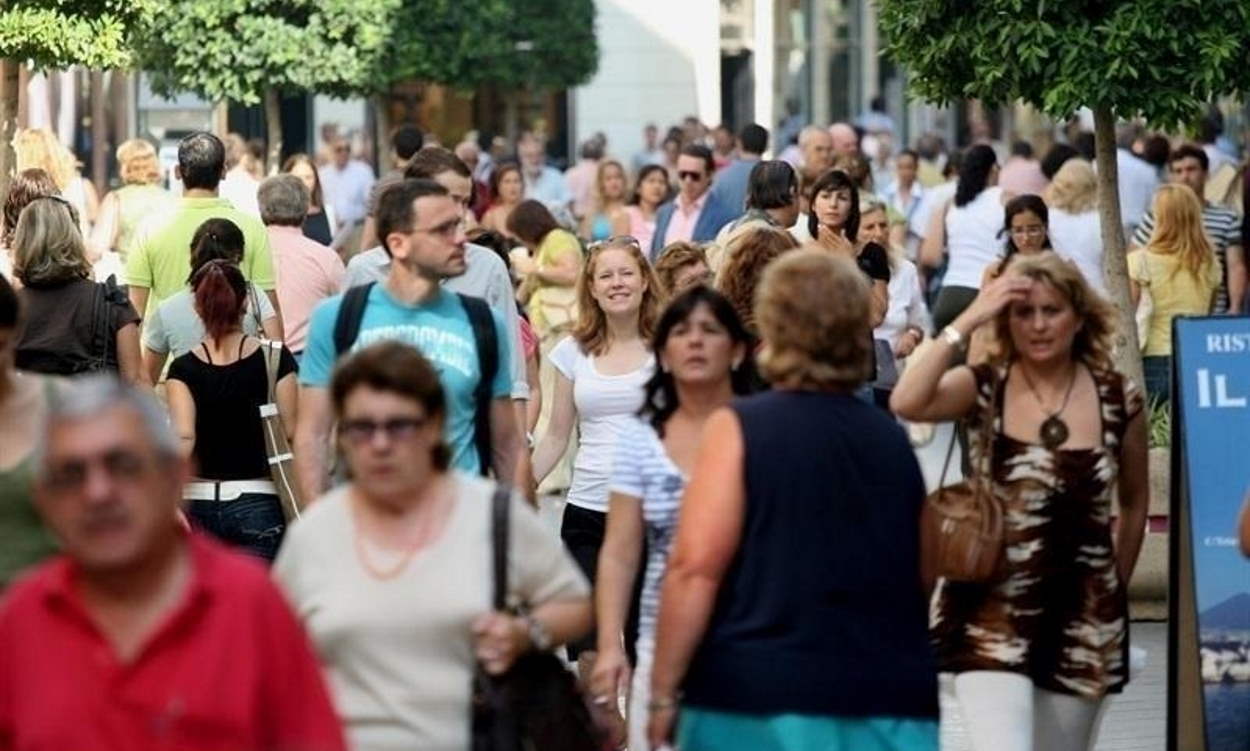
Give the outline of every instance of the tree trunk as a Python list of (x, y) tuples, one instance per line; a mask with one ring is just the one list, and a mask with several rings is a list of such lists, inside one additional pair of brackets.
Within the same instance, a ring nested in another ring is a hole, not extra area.
[(0, 61), (0, 196), (7, 195), (8, 187), (15, 165), (15, 155), (12, 149), (12, 140), (17, 127), (20, 89), (20, 64), (17, 60), (4, 59)]
[(1126, 246), (1120, 209), (1115, 134), (1115, 115), (1109, 106), (1100, 106), (1094, 110), (1099, 209), (1103, 247), (1103, 272), (1110, 298), (1117, 310), (1118, 325), (1114, 337), (1114, 363), (1121, 372), (1133, 378), (1139, 386), (1144, 385), (1141, 355), (1136, 333), (1135, 309), (1131, 302), (1126, 257)]
[(389, 99), (389, 92), (376, 93), (373, 98), (374, 116), (374, 153), (376, 158), (377, 170), (377, 175), (384, 175), (395, 166), (390, 146), (391, 130)]
[(274, 88), (267, 88), (264, 93), (264, 110), (267, 133), (267, 144), (266, 175), (272, 175), (279, 171), (283, 141), (281, 113), (279, 92)]
[(108, 185), (109, 144), (108, 139), (108, 125), (106, 121), (104, 71), (91, 71), (89, 79), (89, 96), (91, 119), (91, 139), (92, 147), (91, 167), (92, 181), (98, 196), (102, 197), (106, 193)]

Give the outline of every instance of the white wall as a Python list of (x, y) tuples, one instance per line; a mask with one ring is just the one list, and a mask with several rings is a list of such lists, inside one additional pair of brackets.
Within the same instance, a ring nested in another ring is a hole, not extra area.
[(607, 135), (610, 154), (626, 161), (642, 147), (642, 128), (650, 121), (659, 126), (661, 132), (688, 115), (696, 115), (710, 127), (720, 121), (720, 0), (596, 0), (598, 13), (596, 25), (600, 54), (598, 72), (589, 83), (575, 90), (573, 125), (578, 144), (598, 130)]

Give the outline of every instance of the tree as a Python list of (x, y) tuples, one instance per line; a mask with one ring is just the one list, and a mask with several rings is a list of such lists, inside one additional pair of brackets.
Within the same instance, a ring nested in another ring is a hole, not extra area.
[(141, 64), (151, 75), (152, 89), (163, 96), (187, 90), (211, 101), (229, 100), (247, 105), (264, 104), (268, 138), (268, 169), (276, 168), (282, 147), (279, 99), (282, 92), (315, 92), (348, 97), (370, 87), (372, 79), (381, 68), (402, 0), (181, 0), (164, 4), (145, 24), (136, 50)]
[(23, 63), (37, 69), (60, 69), (78, 65), (96, 69), (126, 67), (131, 61), (130, 36), (133, 29), (152, 9), (152, 0), (10, 0), (0, 7), (0, 194), (6, 191), (13, 164), (11, 141), (16, 130), (19, 70)]
[(593, 0), (404, 0), (388, 53), (380, 58), (381, 68), (373, 80), (374, 90), (363, 93), (383, 94), (396, 82), (415, 79), (467, 90), (491, 83), (510, 90), (567, 88), (583, 83), (593, 75), (598, 65), (598, 48), (594, 30), (595, 8)]
[(881, 25), (887, 39), (886, 52), (908, 70), (913, 93), (936, 104), (966, 98), (1001, 104), (1021, 99), (1060, 119), (1085, 106), (1094, 111), (1101, 226), (1107, 283), (1120, 317), (1117, 364), (1141, 382), (1141, 365), (1129, 292), (1119, 206), (1114, 130), (1117, 119), (1143, 118), (1154, 127), (1170, 129), (1196, 122), (1208, 101), (1250, 89), (1250, 68), (1245, 57), (1250, 45), (1250, 5), (1243, 0), (879, 0)]

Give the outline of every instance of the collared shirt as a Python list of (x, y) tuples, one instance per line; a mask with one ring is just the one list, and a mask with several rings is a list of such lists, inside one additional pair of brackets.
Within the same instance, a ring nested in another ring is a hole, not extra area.
[(61, 555), (13, 585), (0, 612), (0, 748), (15, 751), (66, 749), (169, 751), (271, 751), (275, 749), (341, 751), (346, 745), (317, 662), (305, 634), (261, 565), (195, 534), (188, 543), (193, 574), (181, 600), (129, 661), (121, 660), (87, 611), (77, 586), (77, 566)]
[(354, 159), (341, 169), (332, 163), (319, 168), (319, 174), (329, 203), (333, 205), (338, 221), (344, 226), (350, 226), (363, 221), (366, 215), (366, 206), (375, 177), (371, 168), (363, 162)]
[[(443, 288), (452, 292), (484, 299), (503, 320), (508, 332), (511, 357), (512, 399), (523, 400), (530, 398), (530, 389), (526, 376), (525, 358), (520, 346), (520, 325), (514, 290), (507, 267), (492, 250), (468, 242), (465, 246), (466, 271), (463, 275), (442, 280)], [(342, 286), (344, 290), (372, 282), (384, 282), (390, 272), (391, 258), (380, 245), (353, 256), (348, 263), (344, 282)]]
[(308, 318), (318, 301), (341, 292), (346, 272), (343, 262), (335, 251), (305, 237), (299, 227), (271, 225), (267, 229), (278, 273), (277, 292), (284, 322), (285, 343), (292, 352), (302, 352), (307, 334)]
[(124, 276), (127, 284), (148, 288), (150, 292), (146, 311), (138, 311), (145, 317), (162, 301), (185, 287), (190, 273), (190, 241), (203, 221), (213, 218), (225, 218), (235, 223), (242, 231), (245, 243), (241, 270), (245, 277), (263, 290), (275, 289), (274, 270), (268, 236), (259, 220), (235, 208), (227, 199), (220, 197), (184, 197), (178, 198), (172, 211), (151, 215), (137, 228), (133, 245), (127, 257)]
[(543, 166), (537, 175), (532, 175), (526, 170), (522, 169), (524, 182), (526, 198), (540, 201), (553, 210), (567, 207), (571, 199), (564, 177), (559, 170), (549, 166)]
[(1155, 168), (1126, 149), (1120, 148), (1116, 152), (1121, 214), (1121, 220), (1125, 226), (1131, 229), (1135, 228), (1142, 222), (1144, 214), (1149, 210), (1155, 191), (1159, 184), (1159, 176)]
[(664, 245), (679, 241), (690, 241), (693, 236), (694, 230), (706, 204), (709, 193), (705, 191), (701, 196), (690, 204), (686, 204), (684, 199), (680, 194), (674, 202), (674, 209), (664, 237)]

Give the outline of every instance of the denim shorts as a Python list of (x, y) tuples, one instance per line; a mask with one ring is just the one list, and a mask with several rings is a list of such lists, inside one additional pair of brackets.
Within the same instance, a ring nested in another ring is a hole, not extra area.
[(243, 493), (235, 500), (224, 501), (192, 500), (187, 510), (187, 514), (193, 526), (208, 533), (227, 544), (270, 562), (275, 558), (284, 535), (286, 526), (278, 495), (262, 493)]

